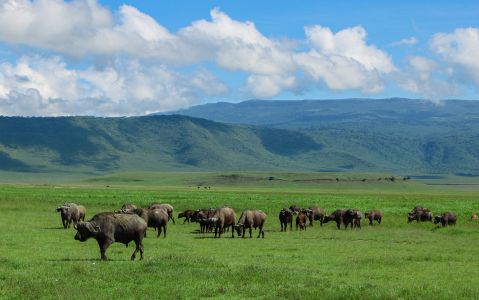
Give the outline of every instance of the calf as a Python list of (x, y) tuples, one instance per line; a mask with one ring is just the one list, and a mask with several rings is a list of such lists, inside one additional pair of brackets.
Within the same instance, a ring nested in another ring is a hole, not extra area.
[(70, 228), (72, 221), (74, 225), (80, 221), (84, 221), (86, 213), (86, 210), (84, 206), (75, 204), (76, 203), (66, 203), (61, 206), (59, 206), (55, 211), (60, 212), (61, 216), (62, 224), (65, 229)]
[(297, 231), (299, 226), (300, 231), (302, 230), (306, 230), (306, 223), (308, 218), (306, 213), (304, 211), (300, 211), (297, 216), (296, 219), (296, 227)]

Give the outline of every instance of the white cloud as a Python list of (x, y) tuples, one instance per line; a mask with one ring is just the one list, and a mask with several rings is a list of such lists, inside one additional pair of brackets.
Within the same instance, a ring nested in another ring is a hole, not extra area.
[(320, 82), (324, 82), (328, 88), (335, 90), (358, 89), (367, 93), (374, 93), (382, 91), (383, 87), (382, 76), (390, 73), (396, 70), (396, 69), (390, 58), (386, 53), (372, 45), (365, 44), (366, 32), (362, 27), (347, 28), (334, 34), (329, 28), (319, 26), (305, 27), (307, 38), (313, 46), (313, 49), (307, 52), (295, 54), (295, 60), (299, 68), (307, 74), (314, 80)]
[(459, 28), (451, 33), (438, 33), (433, 36), (430, 41), (430, 46), (433, 51), (441, 57), (444, 61), (450, 65), (450, 74), (457, 80), (464, 83), (470, 83), (474, 84), (476, 88), (479, 88), (479, 28)]
[(391, 46), (404, 46), (402, 45), (410, 46), (414, 45), (418, 43), (418, 40), (414, 37), (410, 37), (408, 38), (404, 38), (398, 41), (391, 43)]
[(456, 83), (451, 80), (446, 68), (446, 71), (435, 61), (425, 57), (417, 56), (412, 56), (407, 58), (408, 62), (406, 69), (396, 74), (395, 78), (398, 85), (405, 90), (421, 96), (434, 102), (440, 102), (440, 100), (447, 97), (460, 95), (460, 90)]
[(41, 115), (45, 116), (66, 115), (135, 115), (175, 109), (188, 106), (203, 95), (217, 96), (228, 92), (228, 88), (212, 74), (205, 70), (187, 75), (175, 72), (162, 65), (153, 65), (147, 66), (136, 61), (122, 61), (118, 60), (110, 66), (100, 69), (92, 67), (85, 70), (70, 70), (59, 58), (45, 59), (37, 57), (22, 57), (16, 65), (6, 63), (0, 64), (0, 115)]

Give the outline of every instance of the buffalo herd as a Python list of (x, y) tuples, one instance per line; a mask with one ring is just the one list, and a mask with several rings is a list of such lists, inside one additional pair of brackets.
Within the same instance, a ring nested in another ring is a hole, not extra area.
[[(89, 221), (85, 222), (86, 210), (84, 206), (73, 203), (64, 203), (55, 210), (60, 213), (63, 227), (67, 229), (73, 224), (76, 231), (75, 240), (84, 242), (90, 238), (97, 240), (100, 250), (102, 260), (107, 260), (106, 251), (112, 243), (117, 242), (127, 245), (133, 241), (135, 245), (135, 250), (131, 256), (131, 260), (135, 259), (137, 253), (140, 252), (140, 259), (143, 259), (144, 248), (142, 242), (146, 236), (148, 227), (153, 228), (157, 233), (157, 238), (162, 234), (166, 239), (168, 222), (171, 220), (175, 225), (172, 205), (164, 203), (154, 203), (144, 208), (139, 207), (133, 204), (125, 204), (116, 212), (105, 212), (94, 215)], [(205, 233), (214, 232), (214, 237), (217, 238), (231, 230), (231, 237), (234, 238), (235, 232), (244, 239), (247, 229), (251, 238), (253, 229), (259, 229), (258, 238), (265, 238), (264, 226), (267, 216), (262, 210), (244, 210), (238, 219), (236, 213), (232, 208), (224, 206), (219, 208), (197, 209), (190, 209), (179, 212), (177, 219), (184, 218), (183, 224), (192, 222), (200, 224), (199, 233)], [(383, 216), (381, 210), (375, 209), (363, 212), (357, 209), (338, 209), (327, 215), (323, 208), (315, 207), (302, 208), (296, 205), (292, 205), (288, 208), (283, 208), (279, 213), (279, 221), (282, 233), (293, 229), (293, 218), (296, 223), (296, 230), (303, 231), (309, 226), (313, 226), (314, 221), (319, 221), (320, 226), (329, 222), (335, 222), (338, 229), (342, 226), (346, 229), (361, 229), (361, 219), (367, 219), (372, 226), (376, 222), (381, 225)], [(447, 211), (435, 216), (429, 209), (421, 206), (416, 206), (407, 215), (408, 222), (428, 222), (441, 223), (442, 226), (455, 225), (457, 217), (454, 213)], [(479, 220), (478, 214), (473, 214), (470, 220)]]

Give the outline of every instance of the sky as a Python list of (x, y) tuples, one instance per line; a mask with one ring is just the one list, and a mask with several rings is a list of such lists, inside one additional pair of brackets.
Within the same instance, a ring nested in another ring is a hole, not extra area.
[(221, 101), (238, 102), (250, 99), (323, 99), (407, 97), (440, 103), (442, 99), (479, 99), (479, 4), (475, 1), (360, 1), (176, 1), (16, 0), (0, 0), (0, 115), (15, 116), (59, 116), (64, 115), (129, 116), (176, 110), (194, 105)]

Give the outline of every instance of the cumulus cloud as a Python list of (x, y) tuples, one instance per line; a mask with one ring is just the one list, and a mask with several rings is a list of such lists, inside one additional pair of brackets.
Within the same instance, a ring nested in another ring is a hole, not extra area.
[(313, 48), (309, 51), (295, 54), (295, 60), (299, 68), (307, 74), (314, 80), (320, 82), (324, 82), (328, 88), (335, 90), (358, 89), (367, 93), (373, 93), (382, 91), (383, 87), (382, 76), (392, 72), (396, 69), (390, 57), (383, 51), (372, 45), (366, 44), (366, 31), (361, 26), (344, 29), (334, 34), (329, 28), (319, 26), (305, 27), (306, 35)]
[(430, 39), (430, 48), (447, 63), (450, 65), (450, 74), (457, 80), (464, 83), (472, 83), (477, 88), (479, 88), (479, 28), (459, 28), (451, 33), (440, 33), (436, 34)]
[(459, 87), (450, 77), (448, 70), (441, 66), (435, 61), (425, 57), (417, 56), (411, 56), (407, 58), (408, 62), (408, 66), (402, 71), (396, 74), (396, 81), (400, 87), (407, 91), (420, 95), (427, 99), (437, 103), (446, 97), (453, 96), (457, 96), (461, 94)]
[[(250, 95), (260, 98), (271, 98), (285, 91), (299, 92), (314, 88), (325, 88), (337, 91), (354, 90), (366, 93), (380, 93), (391, 78), (405, 90), (423, 95), (432, 95), (434, 90), (443, 93), (457, 93), (457, 87), (443, 80), (454, 78), (479, 84), (478, 28), (459, 29), (449, 34), (436, 34), (430, 41), (431, 48), (449, 67), (445, 68), (439, 63), (423, 57), (409, 57), (405, 70), (398, 70), (387, 52), (367, 41), (367, 31), (361, 26), (352, 27), (333, 32), (330, 28), (318, 25), (304, 27), (305, 40), (292, 42), (265, 36), (252, 22), (235, 20), (218, 9), (211, 10), (209, 19), (197, 20), (175, 32), (171, 32), (150, 16), (129, 5), (122, 5), (115, 12), (93, 0), (52, 1), (0, 0), (0, 42), (15, 45), (25, 45), (33, 49), (43, 49), (47, 56), (25, 57), (0, 65), (0, 114), (58, 115), (62, 114), (131, 115), (173, 109), (187, 106), (204, 97), (223, 95), (229, 92), (229, 88), (205, 67), (210, 64), (232, 73), (241, 72), (246, 78), (243, 89)], [(397, 45), (413, 45), (418, 42), (413, 36), (393, 43)], [(81, 68), (73, 68), (67, 63), (73, 57)], [(179, 69), (185, 66), (196, 70), (187, 74)], [(102, 61), (102, 67), (91, 65), (91, 61)], [(33, 101), (29, 107), (23, 101)]]
[(228, 92), (228, 88), (212, 74), (206, 70), (202, 70), (188, 74), (184, 74), (173, 71), (163, 65), (148, 65), (142, 64), (137, 61), (127, 61), (117, 60), (112, 64), (101, 69), (90, 67), (84, 70), (71, 70), (58, 58), (45, 59), (38, 57), (22, 57), (16, 64), (4, 63), (0, 65), (0, 115), (40, 115), (45, 116), (68, 115), (136, 115), (174, 109), (191, 105), (197, 98), (203, 95), (218, 96)]

